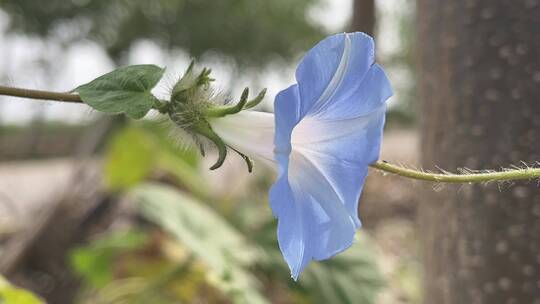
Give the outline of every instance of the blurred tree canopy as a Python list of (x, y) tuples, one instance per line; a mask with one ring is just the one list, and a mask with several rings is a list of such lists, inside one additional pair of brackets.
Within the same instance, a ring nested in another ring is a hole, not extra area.
[(116, 62), (122, 62), (131, 45), (138, 40), (148, 39), (167, 49), (181, 48), (194, 57), (199, 57), (209, 51), (232, 57), (240, 65), (260, 66), (277, 56), (288, 58), (311, 45), (323, 36), (322, 28), (309, 20), (307, 11), (320, 0), (222, 0), (218, 1), (210, 0), (120, 0), (116, 1), (104, 0), (50, 0), (46, 1), (24, 0), (6, 0), (0, 2), (0, 8), (10, 16), (8, 30), (48, 38), (55, 37), (66, 43), (71, 43), (85, 39), (90, 39), (102, 45)]

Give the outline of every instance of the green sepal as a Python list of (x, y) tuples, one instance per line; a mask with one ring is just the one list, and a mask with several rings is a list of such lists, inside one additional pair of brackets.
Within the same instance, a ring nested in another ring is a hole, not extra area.
[(80, 86), (73, 90), (73, 92), (78, 92), (83, 102), (87, 104), (96, 110), (111, 114), (117, 114), (124, 113), (128, 116), (135, 119), (139, 119), (145, 116), (159, 101), (151, 92), (151, 91), (163, 76), (165, 69), (154, 65), (133, 65), (119, 68), (111, 72), (101, 76), (86, 84)]
[(253, 169), (253, 163), (251, 159), (247, 156), (239, 151), (231, 147), (229, 147), (233, 150), (245, 161), (248, 171), (248, 173), (252, 173)]
[(221, 117), (232, 114), (235, 114), (243, 110), (245, 105), (246, 105), (248, 96), (249, 94), (249, 89), (245, 88), (238, 103), (232, 106), (215, 106), (210, 108), (206, 111), (206, 115), (209, 117)]
[(267, 90), (265, 87), (254, 99), (250, 101), (245, 104), (244, 109), (249, 109), (254, 107), (258, 105), (264, 98), (267, 91)]
[(213, 130), (209, 124), (205, 121), (200, 121), (191, 128), (192, 131), (207, 138), (209, 140), (217, 147), (218, 151), (218, 159), (215, 164), (210, 167), (210, 170), (214, 170), (220, 168), (225, 161), (227, 154), (227, 149), (226, 145), (223, 141)]

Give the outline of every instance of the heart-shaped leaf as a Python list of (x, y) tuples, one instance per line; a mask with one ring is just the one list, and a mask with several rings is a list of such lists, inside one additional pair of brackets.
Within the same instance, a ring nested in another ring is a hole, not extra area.
[(119, 68), (111, 72), (101, 76), (86, 84), (80, 86), (72, 91), (78, 92), (83, 102), (95, 109), (102, 112), (113, 114), (124, 113), (130, 117), (136, 119), (143, 118), (153, 106), (158, 101), (154, 95), (150, 92), (163, 76), (164, 69), (154, 65), (134, 65)]

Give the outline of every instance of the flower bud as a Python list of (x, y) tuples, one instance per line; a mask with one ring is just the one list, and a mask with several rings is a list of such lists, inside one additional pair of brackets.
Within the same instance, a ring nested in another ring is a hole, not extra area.
[[(170, 100), (167, 104), (166, 112), (172, 121), (184, 131), (193, 136), (196, 142), (201, 142), (200, 136), (210, 141), (217, 147), (219, 156), (217, 161), (210, 169), (218, 169), (223, 163), (227, 154), (227, 145), (222, 139), (213, 129), (209, 121), (219, 120), (228, 115), (236, 114), (247, 108), (251, 108), (261, 102), (267, 89), (262, 90), (252, 101), (248, 100), (249, 91), (247, 87), (243, 92), (239, 102), (233, 105), (224, 105), (225, 98), (221, 95), (215, 93), (211, 86), (211, 82), (215, 80), (210, 77), (211, 70), (204, 67), (200, 73), (194, 72), (194, 63), (192, 62), (183, 76), (173, 87)], [(251, 172), (252, 164), (250, 159), (239, 151), (231, 147), (229, 148), (241, 155), (246, 162), (249, 171)], [(204, 155), (204, 149), (201, 145), (201, 151)]]

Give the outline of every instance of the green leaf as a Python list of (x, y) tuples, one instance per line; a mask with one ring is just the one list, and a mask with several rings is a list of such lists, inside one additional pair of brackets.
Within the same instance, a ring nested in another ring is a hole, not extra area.
[(131, 231), (129, 232), (116, 233), (97, 240), (86, 246), (73, 249), (70, 254), (70, 262), (74, 270), (86, 280), (90, 284), (95, 287), (103, 287), (113, 280), (113, 259), (119, 254), (127, 250), (136, 249), (145, 245), (147, 241), (146, 235), (139, 232)]
[(267, 303), (266, 299), (258, 290), (258, 283), (254, 276), (248, 271), (248, 267), (254, 264), (258, 258), (258, 252), (248, 244), (242, 235), (232, 226), (218, 214), (201, 202), (186, 194), (172, 187), (156, 184), (144, 184), (135, 188), (131, 193), (137, 202), (141, 213), (147, 218), (163, 228), (174, 236), (207, 266), (208, 272), (208, 278), (209, 282), (229, 295), (235, 303)]
[(130, 117), (136, 119), (143, 118), (158, 100), (150, 91), (159, 81), (163, 77), (164, 69), (154, 65), (133, 65), (119, 68), (75, 89), (73, 91), (78, 92), (83, 102), (87, 104), (96, 110), (107, 113), (114, 114), (124, 113)]
[(202, 196), (207, 195), (208, 189), (197, 170), (199, 157), (198, 152), (194, 149), (180, 148), (178, 144), (172, 143), (168, 133), (154, 124), (144, 124), (136, 123), (118, 132), (111, 140), (108, 145), (105, 158), (105, 181), (108, 188), (112, 190), (122, 190), (133, 186), (145, 179), (155, 170), (168, 173), (178, 179), (181, 184), (192, 192)]
[(105, 174), (105, 182), (108, 188), (115, 190), (119, 190), (131, 187), (146, 178), (150, 173), (155, 164), (155, 147), (153, 144), (151, 136), (139, 128), (133, 127), (129, 127), (122, 130), (114, 136), (108, 146), (105, 158), (104, 170)]
[(371, 304), (376, 303), (376, 297), (381, 288), (385, 286), (385, 282), (374, 257), (372, 246), (366, 236), (360, 232), (357, 235), (357, 240), (353, 246), (346, 251), (328, 260), (321, 262), (315, 262), (308, 266), (305, 272), (301, 277), (299, 281), (302, 286), (313, 299), (325, 303), (362, 303)]
[(75, 272), (83, 278), (86, 283), (94, 287), (100, 288), (105, 286), (113, 280), (112, 264), (113, 254), (113, 250), (103, 250), (95, 251), (90, 248), (79, 248), (73, 250), (70, 257), (70, 263)]
[(263, 225), (258, 231), (252, 232), (253, 236), (264, 251), (265, 257), (261, 264), (266, 273), (276, 280), (292, 282), (288, 287), (297, 296), (309, 299), (308, 303), (362, 303), (371, 304), (376, 303), (377, 294), (386, 284), (384, 278), (378, 268), (373, 250), (373, 246), (366, 235), (361, 231), (357, 232), (356, 240), (352, 247), (328, 260), (320, 262), (313, 261), (300, 276), (298, 283), (293, 283), (290, 279), (290, 272), (279, 250), (276, 235), (276, 221), (272, 221)]
[(46, 303), (41, 300), (30, 292), (21, 288), (17, 288), (12, 285), (0, 275), (0, 304), (41, 304)]

